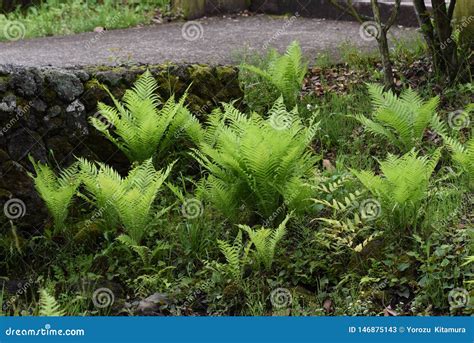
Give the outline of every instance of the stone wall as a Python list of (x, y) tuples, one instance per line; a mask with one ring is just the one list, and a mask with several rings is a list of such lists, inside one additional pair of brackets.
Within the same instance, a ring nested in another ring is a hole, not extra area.
[[(15, 225), (31, 230), (41, 230), (44, 224), (45, 208), (35, 192), (31, 181), (27, 174), (32, 169), (27, 156), (30, 155), (36, 160), (67, 166), (75, 160), (75, 156), (82, 156), (106, 162), (119, 170), (128, 168), (128, 161), (112, 144), (102, 137), (88, 123), (88, 116), (96, 115), (97, 101), (110, 102), (106, 93), (96, 84), (95, 79), (108, 86), (116, 97), (121, 97), (126, 89), (130, 87), (137, 76), (144, 72), (144, 67), (119, 68), (101, 67), (73, 70), (25, 68), (0, 66), (0, 204), (1, 208), (9, 199), (19, 199), (25, 204), (26, 212), (23, 217), (15, 220)], [(166, 99), (172, 93), (182, 95), (189, 86), (188, 107), (201, 119), (219, 102), (233, 100), (242, 97), (237, 78), (237, 70), (233, 67), (220, 66), (212, 67), (200, 65), (167, 66), (149, 66), (150, 71), (154, 74), (160, 85), (159, 94)], [(4, 212), (0, 211), (0, 222), (5, 222)]]

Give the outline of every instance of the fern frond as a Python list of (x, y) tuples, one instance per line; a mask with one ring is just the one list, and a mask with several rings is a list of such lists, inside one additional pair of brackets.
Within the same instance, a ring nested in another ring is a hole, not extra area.
[(54, 316), (56, 317), (65, 315), (64, 311), (62, 310), (60, 306), (57, 302), (54, 296), (49, 293), (46, 289), (40, 289), (39, 294), (40, 292), (39, 309), (39, 316)]

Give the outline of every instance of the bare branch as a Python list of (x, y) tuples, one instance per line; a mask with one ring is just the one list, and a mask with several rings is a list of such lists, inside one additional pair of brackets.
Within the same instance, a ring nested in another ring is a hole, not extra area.
[(456, 3), (456, 0), (451, 0), (449, 6), (448, 13), (448, 17), (450, 21), (452, 20), (453, 16)]
[(390, 16), (387, 21), (383, 28), (386, 32), (392, 27), (396, 20), (399, 13), (401, 0), (396, 0), (393, 8), (391, 12)]
[(364, 21), (373, 20), (373, 18), (372, 17), (359, 14), (353, 5), (352, 0), (347, 0), (347, 7), (344, 6), (340, 4), (338, 0), (330, 0), (330, 3), (334, 6), (356, 19), (359, 23), (363, 23)]

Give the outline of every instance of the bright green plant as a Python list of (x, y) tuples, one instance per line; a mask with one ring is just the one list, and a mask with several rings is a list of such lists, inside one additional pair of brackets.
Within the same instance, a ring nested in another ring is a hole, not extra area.
[(39, 316), (64, 316), (65, 314), (58, 303), (57, 302), (54, 296), (50, 294), (48, 290), (44, 289), (40, 289), (39, 294), (40, 292), (39, 311)]
[(445, 136), (444, 139), (447, 146), (452, 152), (452, 158), (467, 175), (470, 181), (470, 186), (474, 189), (474, 138), (472, 138), (463, 145), (458, 141), (450, 137)]
[(68, 216), (70, 205), (80, 183), (80, 178), (78, 175), (78, 168), (77, 164), (74, 164), (68, 168), (63, 170), (57, 176), (49, 166), (37, 163), (30, 157), (30, 160), (35, 170), (36, 176), (29, 174), (29, 175), (34, 181), (35, 187), (41, 197), (44, 201), (54, 221), (54, 232), (56, 233), (64, 230), (66, 220)]
[(243, 276), (244, 268), (248, 262), (249, 254), (251, 246), (252, 245), (248, 244), (244, 247), (242, 236), (242, 232), (240, 229), (232, 245), (225, 241), (221, 240), (217, 240), (218, 246), (225, 258), (227, 263), (223, 267), (224, 272), (232, 277), (233, 281), (241, 281)]
[(258, 267), (263, 266), (268, 271), (270, 271), (273, 263), (277, 244), (278, 244), (286, 233), (286, 224), (290, 218), (289, 214), (276, 229), (261, 228), (257, 230), (255, 230), (246, 225), (239, 225), (239, 228), (246, 232), (249, 236), (251, 242), (255, 249), (255, 256)]
[(199, 150), (194, 149), (193, 157), (209, 172), (208, 177), (202, 180), (198, 188), (198, 195), (209, 201), (232, 221), (238, 219), (240, 213), (247, 216), (257, 215), (264, 219), (272, 218), (278, 209), (282, 210), (286, 207), (293, 209), (301, 209), (305, 200), (310, 197), (311, 190), (306, 181), (313, 174), (316, 158), (309, 152), (308, 147), (318, 128), (318, 124), (312, 119), (309, 127), (305, 127), (295, 113), (286, 111), (280, 98), (272, 110), (270, 118), (265, 120), (255, 113), (248, 117), (229, 104), (223, 104), (224, 110), (213, 111), (208, 120), (209, 127), (203, 140), (199, 146)]
[(439, 102), (439, 97), (434, 97), (425, 103), (414, 90), (410, 89), (404, 90), (399, 98), (391, 91), (385, 92), (382, 85), (368, 84), (368, 88), (375, 111), (372, 119), (362, 115), (356, 115), (355, 118), (365, 126), (367, 130), (373, 134), (381, 136), (387, 139), (399, 149), (403, 152), (409, 152), (412, 148), (420, 146), (426, 127), (433, 126), (440, 122), (436, 112)]
[(428, 192), (430, 178), (437, 164), (440, 157), (440, 150), (438, 149), (432, 155), (430, 160), (427, 156), (418, 156), (416, 152), (412, 151), (400, 157), (390, 154), (385, 161), (380, 162), (380, 169), (383, 175), (376, 175), (371, 171), (360, 171), (351, 170), (354, 174), (361, 182), (381, 203), (382, 214), (389, 218), (389, 223), (396, 228), (413, 228), (416, 226), (420, 208)]
[[(261, 68), (248, 64), (241, 64), (241, 70), (248, 71), (255, 74), (277, 91), (276, 96), (272, 99), (268, 99), (272, 104), (278, 96), (282, 95), (284, 99), (285, 104), (289, 109), (295, 106), (303, 84), (304, 78), (307, 72), (307, 63), (303, 63), (302, 51), (298, 42), (294, 40), (290, 45), (284, 55), (280, 55), (277, 51), (271, 51), (266, 62), (266, 65)], [(244, 94), (249, 86), (244, 83)], [(259, 87), (266, 87), (261, 85)]]
[(97, 163), (98, 167), (93, 163), (80, 159), (80, 165), (85, 187), (90, 194), (98, 210), (108, 214), (108, 218), (115, 215), (125, 229), (127, 234), (138, 247), (141, 242), (150, 225), (157, 215), (162, 214), (154, 209), (154, 202), (161, 186), (168, 176), (173, 165), (168, 166), (165, 171), (156, 171), (151, 160), (148, 160), (133, 169), (126, 178), (122, 178), (115, 170), (101, 163)]
[(184, 105), (186, 96), (182, 97), (180, 101), (176, 104), (174, 96), (168, 99), (160, 109), (159, 107), (160, 101), (156, 93), (157, 83), (149, 71), (146, 71), (135, 83), (132, 89), (126, 91), (123, 99), (123, 103), (119, 102), (105, 86), (103, 87), (112, 99), (115, 107), (109, 106), (103, 103), (98, 104), (99, 111), (102, 118), (92, 117), (90, 119), (92, 125), (103, 134), (121, 150), (125, 153), (131, 162), (142, 162), (156, 155), (161, 156), (169, 151), (172, 144), (182, 135), (187, 134), (194, 142), (199, 142), (201, 138), (201, 126), (197, 120)]

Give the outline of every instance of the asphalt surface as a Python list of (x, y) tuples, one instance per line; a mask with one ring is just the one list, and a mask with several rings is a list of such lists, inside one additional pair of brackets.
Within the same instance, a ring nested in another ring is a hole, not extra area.
[[(291, 41), (298, 39), (307, 58), (313, 58), (319, 53), (328, 52), (337, 59), (339, 48), (345, 41), (365, 51), (377, 48), (374, 40), (363, 39), (360, 33), (360, 25), (355, 22), (335, 21), (297, 17), (287, 18), (260, 15), (248, 17), (224, 17), (206, 18), (191, 22), (174, 22), (130, 29), (84, 33), (75, 35), (0, 42), (0, 64), (42, 67), (45, 66), (68, 67), (99, 65), (146, 64), (159, 64), (167, 62), (180, 63), (237, 64), (242, 54), (254, 51), (262, 51), (270, 47), (283, 51)], [(392, 27), (392, 40), (402, 37), (412, 38), (417, 34), (414, 28)]]

